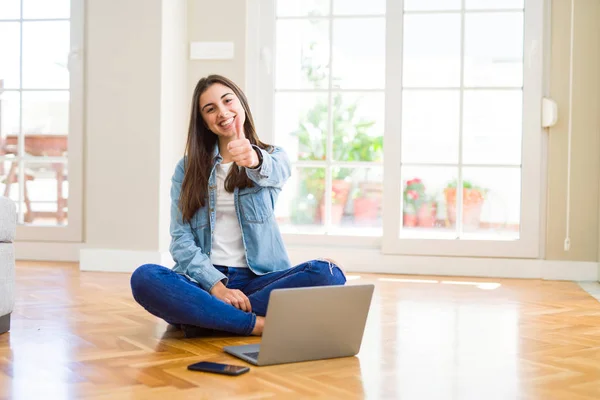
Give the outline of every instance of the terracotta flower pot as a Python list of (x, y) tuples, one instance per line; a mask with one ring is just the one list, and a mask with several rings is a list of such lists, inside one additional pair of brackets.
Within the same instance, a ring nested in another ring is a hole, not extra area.
[[(483, 202), (485, 201), (481, 190), (463, 188), (463, 202), (462, 219), (463, 227), (467, 229), (477, 229), (479, 226)], [(456, 221), (456, 188), (448, 188), (444, 191), (446, 200), (448, 221), (451, 225), (455, 225)]]
[(379, 211), (380, 200), (376, 198), (356, 198), (353, 202), (353, 209), (354, 219), (356, 222), (363, 221), (372, 221), (376, 219), (378, 215)]
[[(351, 187), (351, 183), (344, 180), (333, 180), (332, 185), (332, 193), (335, 198), (335, 202), (332, 206), (332, 223), (337, 224), (341, 221), (343, 213), (349, 194)], [(317, 223), (323, 223), (325, 220), (325, 196), (322, 194), (320, 201), (319, 210), (316, 217)]]
[(415, 214), (410, 214), (404, 213), (403, 216), (403, 226), (406, 227), (413, 227), (417, 226), (418, 218), (419, 217)]
[(424, 204), (419, 208), (417, 215), (418, 222), (418, 226), (423, 227), (434, 227), (435, 225), (437, 210), (436, 204)]

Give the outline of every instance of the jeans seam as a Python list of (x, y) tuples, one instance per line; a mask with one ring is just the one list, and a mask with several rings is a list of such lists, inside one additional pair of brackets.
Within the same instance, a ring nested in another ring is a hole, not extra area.
[(257, 317), (255, 313), (251, 313), (251, 319), (250, 324), (248, 328), (245, 333), (246, 336), (250, 336), (252, 333), (256, 324), (256, 319)]

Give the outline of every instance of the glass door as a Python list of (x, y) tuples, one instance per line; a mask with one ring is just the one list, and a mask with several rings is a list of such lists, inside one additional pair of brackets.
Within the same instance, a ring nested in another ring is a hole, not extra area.
[(0, 136), (0, 194), (12, 199), (18, 205), (18, 238), (22, 240), (81, 241), (82, 105), (83, 72), (82, 68), (83, 18), (82, 2), (66, 0), (8, 0), (0, 3)]
[(542, 55), (543, 0), (456, 0), (432, 1), (406, 0), (402, 2), (388, 1), (388, 18), (399, 23), (388, 24), (387, 39), (388, 66), (387, 75), (385, 190), (384, 252), (394, 254), (530, 257), (538, 257), (541, 190), (541, 137)]

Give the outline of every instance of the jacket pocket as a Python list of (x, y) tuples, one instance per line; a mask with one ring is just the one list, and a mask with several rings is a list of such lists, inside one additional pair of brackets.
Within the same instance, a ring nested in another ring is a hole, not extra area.
[(257, 186), (251, 188), (247, 188), (240, 190), (239, 195), (240, 208), (243, 219), (248, 222), (257, 223), (265, 222), (272, 216), (274, 209), (273, 202), (269, 188)]
[(191, 227), (194, 229), (200, 229), (205, 227), (209, 225), (209, 221), (208, 210), (206, 206), (204, 206), (197, 211), (191, 220)]

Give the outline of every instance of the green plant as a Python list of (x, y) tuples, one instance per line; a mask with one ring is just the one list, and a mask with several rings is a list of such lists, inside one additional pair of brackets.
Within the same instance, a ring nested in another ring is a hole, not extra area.
[[(353, 102), (349, 103), (345, 102), (341, 94), (336, 92), (332, 100), (332, 124), (333, 128), (332, 141), (332, 155), (334, 160), (343, 162), (366, 161), (381, 161), (383, 154), (383, 136), (375, 136), (369, 135), (369, 130), (376, 122), (357, 116), (357, 103)], [(326, 160), (328, 120), (329, 107), (327, 101), (320, 100), (307, 112), (300, 116), (298, 129), (291, 134), (298, 139), (298, 159), (303, 161)], [(309, 80), (319, 80), (323, 73), (319, 67), (314, 67), (308, 62), (303, 67)], [(347, 178), (353, 171), (349, 168), (333, 168), (332, 173), (333, 180), (342, 180)], [(308, 178), (317, 181), (324, 180), (325, 174), (324, 169), (314, 169)], [(323, 187), (315, 188), (317, 192), (322, 191)]]
[[(487, 192), (487, 189), (481, 187), (473, 184), (473, 183), (467, 180), (463, 180), (463, 189), (474, 189), (479, 190), (483, 192)], [(447, 184), (447, 188), (457, 188), (458, 184), (458, 183), (457, 179), (454, 179)]]
[[(362, 118), (357, 115), (357, 102), (345, 102), (341, 94), (338, 92), (333, 95), (332, 104), (332, 152), (333, 160), (346, 162), (359, 161), (378, 161), (382, 159), (383, 151), (383, 136), (369, 136), (369, 130), (376, 122)], [(291, 134), (297, 138), (299, 146), (298, 155), (299, 160), (326, 160), (329, 107), (328, 100), (320, 98), (318, 102), (304, 114), (300, 116), (298, 129)], [(328, 71), (326, 66), (315, 63), (313, 54), (317, 43), (313, 42), (308, 45), (308, 52), (302, 58), (301, 68), (305, 75), (307, 81), (315, 88), (322, 88), (327, 80), (328, 76)], [(340, 169), (334, 172), (333, 179), (343, 179), (351, 173), (348, 169)], [(338, 78), (332, 77), (335, 86)]]
[(467, 180), (463, 180), (462, 185), (462, 190), (457, 190), (458, 184), (456, 179), (449, 182), (444, 191), (444, 195), (446, 203), (447, 217), (448, 223), (452, 225), (456, 223), (458, 203), (458, 194), (461, 193), (462, 197), (461, 207), (462, 211), (462, 217), (463, 227), (476, 229), (480, 223), (480, 218), (482, 210), (482, 206), (488, 193), (488, 189), (478, 186)]
[[(357, 113), (358, 106), (357, 101), (349, 101), (339, 93), (335, 93), (331, 99), (332, 151), (332, 160), (344, 162), (365, 161), (378, 161), (382, 159), (383, 153), (383, 136), (371, 136), (368, 131), (376, 122), (360, 117)], [(299, 116), (298, 128), (291, 134), (298, 139), (298, 159), (304, 161), (323, 161), (327, 159), (327, 134), (329, 127), (329, 101), (321, 98), (306, 112)], [(325, 182), (326, 172), (324, 168), (303, 169), (303, 178), (304, 182), (300, 187), (300, 201), (312, 202), (312, 197), (317, 198), (317, 204), (321, 204), (323, 195), (325, 191)], [(302, 70), (305, 74), (306, 80), (316, 88), (322, 88), (327, 81), (327, 68), (313, 62), (312, 54), (315, 48), (316, 42), (308, 45), (308, 53), (302, 59)], [(334, 190), (332, 190), (332, 205), (345, 204), (350, 188), (336, 187), (334, 182)], [(346, 181), (353, 172), (353, 168), (332, 168), (332, 181)], [(332, 78), (335, 83), (337, 78)]]
[[(332, 116), (333, 120), (332, 156), (335, 161), (351, 162), (356, 161), (380, 161), (383, 154), (383, 136), (372, 136), (367, 132), (376, 123), (356, 116), (357, 103), (344, 104), (342, 96), (338, 93), (333, 96)], [(291, 134), (297, 138), (299, 144), (298, 155), (299, 161), (326, 160), (327, 138), (327, 127), (329, 107), (325, 101), (319, 101), (305, 114), (300, 117), (298, 129)], [(350, 169), (337, 169), (334, 173), (334, 179), (343, 179), (350, 174)]]
[(421, 207), (423, 205), (428, 202), (428, 198), (426, 194), (425, 187), (421, 179), (417, 178), (412, 179), (407, 181), (403, 193), (403, 209), (404, 213), (409, 214), (416, 214)]
[[(332, 116), (333, 120), (332, 151), (334, 160), (343, 162), (364, 161), (375, 161), (381, 159), (383, 150), (383, 136), (372, 137), (368, 132), (375, 122), (362, 119), (356, 116), (357, 104), (344, 104), (341, 94), (336, 94), (333, 99)], [(298, 139), (298, 158), (303, 161), (326, 160), (327, 136), (328, 106), (326, 102), (317, 102), (306, 114), (301, 117), (298, 129), (292, 134)], [(325, 191), (325, 168), (314, 168), (306, 170), (307, 176), (306, 192), (301, 191), (302, 198), (310, 193), (317, 197), (320, 201)], [(351, 168), (332, 168), (332, 181), (342, 181), (347, 179), (353, 171)], [(345, 204), (349, 189), (332, 190), (332, 204)]]
[[(463, 199), (464, 204), (480, 202), (484, 200), (488, 192), (488, 189), (474, 184), (467, 180), (463, 180), (463, 190), (465, 195)], [(455, 179), (447, 183), (446, 192), (447, 202), (455, 201), (456, 191), (458, 184), (457, 180)]]

